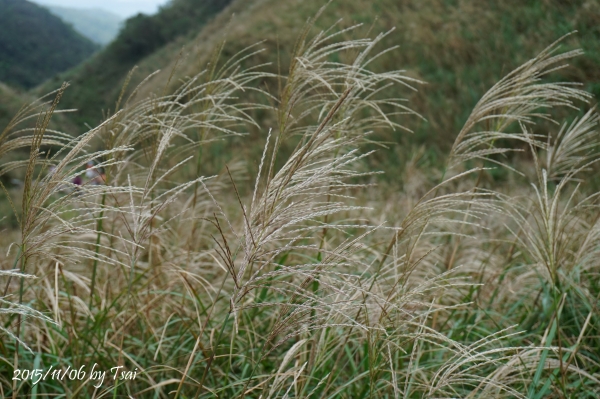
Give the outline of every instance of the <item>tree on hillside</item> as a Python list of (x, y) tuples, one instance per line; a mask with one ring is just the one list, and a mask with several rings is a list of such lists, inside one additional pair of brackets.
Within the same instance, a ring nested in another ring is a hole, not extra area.
[(58, 73), (66, 70), (78, 64), (97, 50), (98, 46), (74, 31), (72, 27), (67, 24), (44, 8), (25, 0), (0, 0), (0, 68), (0, 81), (16, 87), (31, 88)]

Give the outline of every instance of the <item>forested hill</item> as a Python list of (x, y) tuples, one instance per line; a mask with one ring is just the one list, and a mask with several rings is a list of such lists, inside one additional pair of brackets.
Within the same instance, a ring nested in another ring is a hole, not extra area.
[(78, 64), (95, 52), (98, 46), (78, 33), (70, 26), (44, 8), (25, 0), (0, 0), (0, 81), (10, 86), (21, 88), (32, 88), (49, 78)]
[[(81, 111), (73, 117), (79, 126), (98, 124), (102, 116), (102, 111), (113, 104), (117, 98), (126, 75), (136, 65), (159, 54), (161, 49), (168, 44), (179, 46), (190, 41), (201, 31), (204, 25), (229, 4), (232, 0), (172, 0), (155, 15), (139, 14), (125, 21), (124, 25), (116, 39), (86, 62), (38, 88), (37, 93), (43, 93), (53, 90), (64, 81), (72, 82), (72, 86), (62, 98), (63, 107), (76, 108)], [(171, 60), (164, 59), (153, 63), (156, 68), (168, 64)]]

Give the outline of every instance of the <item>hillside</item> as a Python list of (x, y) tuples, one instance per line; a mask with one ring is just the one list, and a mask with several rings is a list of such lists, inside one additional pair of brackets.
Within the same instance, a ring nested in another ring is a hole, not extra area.
[[(500, 2), (447, 2), (438, 0), (412, 1), (379, 0), (374, 1), (348, 0), (341, 6), (334, 1), (327, 12), (316, 22), (317, 28), (327, 28), (342, 18), (341, 27), (356, 23), (365, 24), (358, 34), (370, 35), (396, 28), (385, 39), (382, 46), (399, 45), (400, 49), (383, 55), (374, 63), (378, 69), (406, 69), (410, 75), (426, 81), (416, 92), (399, 89), (397, 94), (407, 97), (412, 107), (424, 116), (428, 121), (411, 120), (409, 127), (416, 132), (409, 140), (418, 144), (433, 140), (438, 144), (446, 144), (468, 116), (466, 112), (491, 85), (507, 72), (533, 56), (555, 40), (568, 33), (577, 30), (576, 34), (566, 40), (565, 45), (570, 48), (582, 47), (586, 55), (575, 60), (571, 68), (558, 72), (554, 78), (569, 78), (583, 83), (585, 88), (600, 97), (600, 13), (597, 0), (565, 2), (553, 0), (523, 4), (515, 0)], [(227, 40), (222, 56), (223, 60), (245, 47), (263, 40), (264, 51), (256, 60), (271, 63), (270, 72), (277, 72), (279, 53), (281, 69), (285, 70), (294, 41), (307, 20), (316, 14), (322, 3), (317, 1), (245, 0), (234, 2), (204, 28), (192, 27), (199, 36), (175, 40), (164, 46), (149, 46), (152, 35), (134, 36), (150, 18), (128, 20), (125, 31), (112, 47), (83, 66), (61, 77), (73, 82), (74, 86), (65, 98), (67, 105), (81, 107), (80, 123), (97, 123), (101, 117), (101, 109), (108, 109), (115, 101), (129, 69), (136, 63), (139, 67), (133, 79), (134, 85), (156, 69), (164, 70), (149, 86), (148, 92), (161, 90), (173, 66), (178, 63), (176, 78), (191, 74), (207, 61), (214, 47), (222, 40)], [(385, 141), (402, 142), (406, 134), (382, 137)], [(166, 18), (166, 9), (155, 18)], [(184, 58), (178, 58), (183, 47)], [(179, 0), (178, 5), (187, 3)]]
[[(378, 0), (374, 1), (351, 0), (333, 3), (316, 22), (311, 34), (330, 27), (341, 19), (340, 28), (359, 23), (364, 26), (352, 37), (373, 36), (381, 32), (390, 32), (382, 42), (381, 49), (391, 46), (400, 46), (396, 50), (382, 55), (373, 64), (377, 70), (406, 70), (409, 75), (427, 82), (414, 93), (399, 86), (394, 94), (407, 98), (410, 106), (426, 118), (427, 122), (412, 119), (404, 120), (416, 134), (408, 137), (403, 133), (382, 137), (385, 141), (400, 142), (406, 138), (410, 143), (449, 144), (468, 116), (468, 111), (485, 92), (501, 77), (537, 54), (547, 46), (564, 35), (578, 31), (563, 42), (563, 49), (583, 48), (585, 55), (574, 59), (569, 68), (556, 72), (552, 78), (573, 80), (582, 83), (584, 88), (600, 98), (600, 1), (579, 1), (565, 2), (557, 0), (524, 3), (516, 0), (497, 2), (452, 2), (437, 0), (415, 1)], [(265, 50), (252, 62), (271, 62), (270, 72), (287, 69), (291, 50), (306, 21), (317, 13), (323, 3), (315, 1), (294, 1), (258, 0), (253, 2), (237, 1), (201, 32), (185, 60), (180, 62), (175, 77), (189, 76), (198, 68), (199, 60), (207, 61), (213, 48), (222, 40), (227, 40), (221, 57), (225, 60), (245, 47), (263, 40)], [(176, 62), (178, 46), (173, 45), (169, 55), (163, 54), (160, 59), (171, 60), (167, 67), (157, 65), (157, 58), (140, 65), (140, 76), (160, 67), (164, 70), (162, 78), (155, 79), (156, 88), (149, 84), (149, 90), (157, 91)]]
[[(173, 0), (156, 15), (139, 14), (126, 20), (117, 38), (100, 52), (84, 63), (38, 88), (37, 93), (43, 93), (54, 89), (64, 81), (70, 81), (73, 85), (65, 94), (62, 102), (66, 107), (78, 108), (81, 112), (74, 118), (79, 126), (98, 124), (102, 117), (102, 111), (112, 106), (116, 100), (125, 77), (132, 67), (146, 59), (150, 59), (153, 54), (159, 53), (164, 46), (170, 44), (176, 47), (191, 40), (211, 18), (229, 4), (230, 0)], [(169, 60), (160, 60), (155, 66), (159, 67)]]
[(59, 18), (52, 14), (46, 9), (28, 1), (22, 0), (0, 0), (0, 68), (0, 81), (15, 87), (30, 88), (57, 74), (78, 64), (92, 54), (97, 49), (96, 45), (76, 32)]
[(101, 45), (105, 45), (112, 41), (117, 35), (123, 22), (122, 18), (115, 14), (101, 9), (70, 8), (51, 5), (46, 6), (54, 15), (59, 17), (64, 21), (72, 26), (75, 30), (95, 43)]

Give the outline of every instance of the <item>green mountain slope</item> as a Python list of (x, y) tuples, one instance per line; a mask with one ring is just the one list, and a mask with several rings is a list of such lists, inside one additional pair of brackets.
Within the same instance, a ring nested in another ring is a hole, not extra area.
[[(504, 75), (533, 57), (563, 35), (577, 31), (563, 41), (562, 50), (582, 48), (586, 54), (573, 60), (570, 67), (554, 73), (551, 78), (580, 82), (600, 100), (600, 2), (593, 0), (523, 2), (518, 0), (494, 1), (394, 0), (334, 0), (318, 19), (310, 34), (314, 35), (321, 29), (328, 29), (340, 19), (339, 29), (358, 23), (364, 24), (352, 37), (371, 36), (392, 30), (383, 41), (381, 48), (399, 46), (396, 50), (382, 55), (370, 65), (380, 71), (403, 69), (411, 76), (426, 81), (415, 93), (398, 86), (396, 95), (408, 98), (411, 107), (423, 115), (428, 122), (405, 118), (404, 122), (417, 133), (411, 136), (401, 132), (381, 138), (387, 141), (400, 142), (405, 138), (412, 143), (448, 144), (460, 129), (468, 113), (483, 94)], [(174, 79), (192, 74), (210, 56), (212, 47), (226, 38), (223, 59), (263, 39), (265, 50), (252, 63), (271, 62), (271, 72), (287, 68), (295, 42), (307, 20), (317, 14), (323, 2), (313, 0), (300, 2), (293, 0), (240, 0), (204, 29), (194, 42), (198, 44), (187, 58), (180, 62)], [(174, 45), (169, 56), (163, 54), (163, 58), (172, 62), (163, 70), (169, 71), (177, 61), (177, 49)], [(153, 89), (157, 90), (166, 80), (166, 71)], [(147, 73), (153, 65), (141, 65), (140, 70)]]
[(45, 6), (55, 15), (59, 17), (68, 24), (72, 25), (75, 30), (84, 36), (96, 43), (101, 45), (105, 45), (112, 41), (117, 35), (123, 21), (122, 18), (115, 14), (104, 10), (98, 9), (69, 8), (49, 5)]
[(66, 70), (76, 65), (92, 54), (97, 49), (96, 45), (76, 32), (59, 18), (53, 15), (44, 8), (25, 0), (0, 0), (0, 81), (13, 86), (29, 88), (38, 84), (58, 73)]
[[(117, 38), (92, 58), (84, 63), (38, 88), (39, 94), (50, 91), (61, 85), (62, 80), (72, 82), (72, 87), (66, 92), (62, 100), (63, 105), (68, 108), (77, 108), (81, 110), (75, 118), (78, 125), (82, 127), (86, 124), (96, 124), (102, 119), (102, 110), (106, 109), (114, 104), (126, 75), (137, 64), (147, 58), (152, 60), (152, 55), (160, 53), (163, 47), (171, 43), (185, 43), (195, 36), (210, 19), (229, 4), (231, 0), (173, 0), (158, 13), (150, 16), (140, 14), (125, 21), (124, 25)], [(155, 65), (159, 66), (171, 60), (162, 60)]]
[[(423, 115), (427, 122), (414, 118), (403, 121), (417, 134), (411, 136), (403, 132), (387, 133), (378, 139), (395, 143), (432, 143), (443, 146), (449, 143), (466, 119), (466, 114), (486, 90), (508, 72), (534, 56), (553, 41), (570, 32), (579, 31), (564, 41), (563, 49), (582, 47), (587, 54), (576, 59), (571, 67), (554, 73), (556, 78), (579, 81), (600, 99), (600, 9), (598, 0), (578, 0), (567, 2), (557, 0), (523, 3), (517, 0), (476, 2), (429, 0), (343, 0), (332, 1), (310, 34), (328, 28), (341, 18), (340, 27), (364, 23), (352, 36), (371, 35), (395, 29), (384, 39), (382, 47), (399, 45), (398, 49), (380, 56), (372, 65), (379, 70), (405, 69), (409, 75), (427, 82), (414, 93), (399, 86), (395, 94), (407, 98), (411, 107)], [(248, 65), (264, 61), (272, 64), (265, 68), (277, 73), (278, 67), (285, 69), (295, 42), (307, 20), (317, 13), (323, 2), (314, 0), (236, 0), (207, 25), (191, 24), (186, 35), (170, 33), (179, 26), (169, 14), (193, 4), (193, 0), (180, 0), (154, 17), (140, 17), (129, 20), (120, 36), (112, 45), (85, 64), (61, 77), (72, 82), (73, 86), (65, 96), (67, 106), (81, 108), (78, 124), (99, 122), (103, 110), (113, 106), (130, 67), (139, 65), (130, 87), (155, 70), (162, 69), (161, 73), (147, 85), (144, 93), (162, 91), (174, 65), (178, 65), (171, 83), (194, 73), (208, 60), (214, 49), (222, 40), (227, 40), (221, 56), (223, 61), (243, 48), (263, 40), (265, 51), (248, 61)], [(215, 11), (224, 3), (196, 0), (196, 4), (214, 4)], [(53, 88), (61, 83), (57, 79), (52, 86), (44, 86), (45, 91)]]

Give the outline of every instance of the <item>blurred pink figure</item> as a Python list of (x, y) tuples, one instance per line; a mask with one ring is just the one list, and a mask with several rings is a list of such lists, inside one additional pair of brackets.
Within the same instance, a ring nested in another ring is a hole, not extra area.
[(89, 161), (86, 166), (86, 176), (89, 180), (90, 183), (94, 185), (100, 185), (104, 183), (102, 176), (102, 175), (99, 170), (95, 167), (95, 165), (93, 161)]

